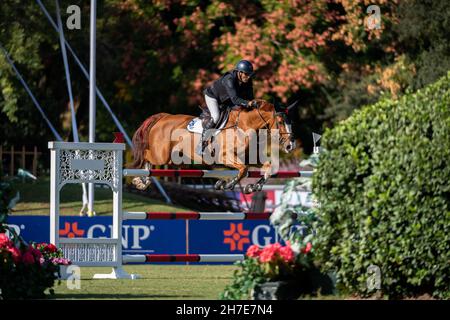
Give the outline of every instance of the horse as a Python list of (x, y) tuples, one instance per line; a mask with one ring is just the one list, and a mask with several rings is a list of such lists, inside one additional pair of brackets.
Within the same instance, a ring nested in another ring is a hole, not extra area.
[[(241, 134), (254, 131), (260, 136), (261, 129), (267, 129), (272, 133), (274, 129), (278, 129), (279, 139), (275, 142), (281, 146), (283, 151), (288, 153), (294, 150), (295, 142), (287, 115), (288, 111), (294, 107), (296, 103), (281, 110), (276, 110), (274, 105), (264, 100), (257, 100), (257, 107), (250, 109), (242, 107), (234, 107), (230, 112), (226, 123), (221, 130), (215, 129), (213, 139), (215, 143), (215, 160), (219, 159), (217, 164), (238, 170), (238, 174), (227, 181), (222, 179), (218, 180), (215, 186), (216, 190), (233, 190), (234, 186), (243, 178), (247, 176), (249, 165), (248, 159), (242, 161), (242, 154), (238, 150), (248, 152), (254, 137)], [(192, 162), (199, 164), (205, 164), (205, 158), (195, 153), (195, 146), (199, 143), (201, 134), (188, 131), (187, 127), (195, 117), (188, 115), (178, 114), (158, 113), (147, 118), (135, 132), (132, 139), (134, 147), (133, 152), (134, 161), (129, 168), (139, 169), (143, 168), (150, 169), (152, 165), (167, 165), (174, 164), (174, 154), (181, 154)], [(246, 185), (243, 192), (248, 193), (259, 191), (272, 174), (272, 165), (270, 161), (258, 161), (255, 165), (263, 170), (263, 177), (255, 184)], [(135, 177), (133, 183), (137, 189), (144, 190), (150, 185), (151, 181), (149, 177)], [(188, 142), (187, 146), (180, 148), (180, 141)], [(212, 143), (207, 148), (208, 152), (212, 147)]]

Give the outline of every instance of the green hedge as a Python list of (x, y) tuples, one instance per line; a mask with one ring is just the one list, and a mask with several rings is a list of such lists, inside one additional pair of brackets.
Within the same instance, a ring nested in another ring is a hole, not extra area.
[(379, 266), (381, 273), (381, 292), (391, 298), (414, 296), (427, 293), (440, 298), (450, 298), (450, 73), (446, 77), (414, 94), (408, 94), (398, 100), (384, 100), (360, 110), (334, 128), (325, 132), (322, 138), (322, 147), (326, 150), (320, 157), (320, 162), (313, 180), (313, 189), (321, 206), (319, 215), (320, 221), (317, 231), (316, 252), (325, 269), (336, 271), (338, 286), (350, 293), (357, 293), (364, 296), (374, 293), (366, 285), (371, 273), (366, 270), (371, 265)]

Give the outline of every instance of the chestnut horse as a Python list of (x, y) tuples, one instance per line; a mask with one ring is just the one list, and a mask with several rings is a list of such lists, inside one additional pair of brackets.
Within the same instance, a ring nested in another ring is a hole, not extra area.
[[(249, 165), (248, 160), (242, 160), (238, 153), (238, 149), (248, 152), (251, 141), (247, 134), (243, 139), (241, 133), (251, 129), (258, 135), (258, 130), (266, 128), (271, 135), (274, 129), (278, 129), (277, 133), (279, 137), (277, 141), (285, 153), (291, 152), (295, 147), (295, 143), (290, 126), (285, 115), (295, 104), (280, 112), (276, 112), (274, 105), (262, 100), (257, 100), (258, 108), (250, 109), (239, 107), (230, 111), (229, 117), (224, 127), (214, 136), (214, 140), (220, 148), (215, 149), (220, 160), (215, 163), (239, 170), (238, 174), (228, 181), (219, 180), (216, 185), (216, 189), (232, 190), (241, 179), (247, 176)], [(196, 164), (205, 164), (205, 158), (195, 153), (195, 148), (200, 140), (200, 134), (191, 132), (186, 129), (188, 124), (195, 118), (189, 115), (158, 113), (147, 118), (134, 134), (133, 138), (134, 150), (134, 161), (130, 168), (141, 168), (150, 169), (152, 165), (174, 164), (173, 155), (180, 152), (186, 157)], [(244, 188), (244, 192), (248, 193), (261, 190), (263, 185), (272, 174), (272, 166), (269, 161), (261, 162), (259, 158), (257, 164), (251, 164), (262, 168), (264, 175), (256, 184), (250, 184)], [(147, 188), (151, 181), (149, 177), (137, 177), (133, 179), (133, 184), (139, 189), (143, 190)], [(180, 141), (189, 142), (188, 146), (180, 150)], [(178, 134), (174, 137), (176, 130)]]

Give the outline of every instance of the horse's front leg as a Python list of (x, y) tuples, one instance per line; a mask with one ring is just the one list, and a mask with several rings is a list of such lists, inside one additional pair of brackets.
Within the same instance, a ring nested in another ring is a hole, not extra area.
[(261, 169), (263, 172), (263, 177), (262, 177), (254, 184), (249, 184), (245, 186), (244, 191), (246, 193), (250, 193), (254, 192), (261, 191), (264, 185), (271, 176), (272, 174), (272, 166), (270, 162), (265, 162), (262, 167)]
[(233, 190), (236, 184), (243, 178), (247, 176), (248, 170), (248, 166), (244, 165), (241, 165), (236, 167), (239, 171), (237, 176), (236, 176), (226, 183), (225, 184), (223, 187), (224, 190)]
[(264, 172), (263, 176), (255, 185), (255, 186), (257, 189), (257, 191), (261, 191), (263, 187), (263, 186), (271, 176), (273, 174), (272, 169), (272, 164), (269, 162), (265, 162), (262, 167), (262, 171)]

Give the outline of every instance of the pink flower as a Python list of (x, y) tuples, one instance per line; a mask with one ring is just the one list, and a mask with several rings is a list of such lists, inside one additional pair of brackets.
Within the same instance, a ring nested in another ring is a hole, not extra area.
[(12, 247), (13, 244), (11, 240), (7, 237), (5, 233), (0, 233), (0, 248), (7, 248)]
[(312, 247), (312, 246), (311, 242), (308, 242), (305, 248), (302, 249), (301, 252), (306, 254), (307, 253), (311, 251)]
[(247, 254), (248, 257), (254, 258), (259, 257), (262, 251), (261, 250), (257, 245), (253, 245), (249, 247), (246, 254)]
[(281, 244), (277, 242), (278, 243), (275, 243), (269, 246), (272, 246), (273, 250), (277, 251), (278, 252), (282, 247), (282, 245)]
[(70, 260), (63, 258), (52, 258), (51, 260), (53, 264), (58, 265), (69, 265), (71, 264)]
[(14, 263), (16, 264), (20, 262), (21, 260), (21, 253), (19, 249), (13, 246), (7, 249), (11, 253)]
[(33, 255), (30, 251), (28, 251), (22, 256), (22, 260), (24, 264), (31, 264), (35, 263), (35, 259)]
[(259, 257), (260, 262), (269, 262), (273, 260), (276, 256), (278, 250), (277, 249), (277, 248), (272, 245), (269, 245), (263, 249)]
[(280, 248), (279, 251), (280, 256), (282, 257), (284, 261), (289, 263), (294, 261), (294, 254), (290, 246), (287, 246)]

